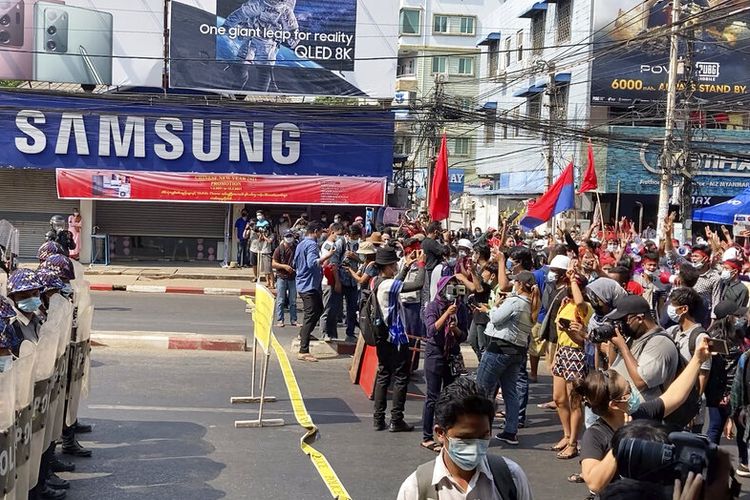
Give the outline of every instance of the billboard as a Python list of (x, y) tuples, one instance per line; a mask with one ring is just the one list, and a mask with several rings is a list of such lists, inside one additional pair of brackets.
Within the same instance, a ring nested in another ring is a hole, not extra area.
[[(750, 185), (750, 160), (738, 158), (734, 155), (747, 157), (747, 145), (750, 141), (750, 132), (708, 129), (695, 129), (692, 141), (692, 148), (698, 155), (695, 183), (694, 201), (701, 201), (708, 197), (734, 196)], [(622, 193), (654, 195), (659, 193), (659, 160), (663, 144), (663, 129), (652, 127), (616, 127), (610, 127), (611, 134), (624, 142), (636, 139), (632, 145), (615, 145), (619, 142), (611, 142), (606, 151), (606, 192), (616, 192), (619, 181)]]
[(144, 0), (129, 3), (120, 0), (0, 0), (0, 79), (29, 80), (97, 85), (161, 87), (164, 64), (164, 5), (162, 0)]
[(79, 95), (58, 96), (17, 90), (0, 92), (0, 98), (8, 111), (0, 115), (0, 167), (56, 169), (73, 168), (208, 173), (233, 173), (263, 175), (307, 175), (391, 177), (393, 158), (393, 116), (386, 111), (362, 107), (349, 111), (326, 106), (254, 104), (215, 100), (190, 104), (152, 96), (147, 100)]
[(86, 199), (197, 202), (214, 202), (276, 204), (375, 205), (385, 205), (387, 181), (383, 178), (307, 176), (262, 176), (227, 174), (191, 174), (159, 172), (142, 172), (87, 169), (58, 169), (56, 173), (58, 197), (62, 199)]
[(398, 2), (393, 0), (171, 0), (170, 5), (170, 87), (195, 88), (257, 93), (392, 98), (394, 94), (397, 57), (398, 19)]
[[(644, 42), (638, 42), (637, 37), (669, 25), (671, 18), (671, 3), (658, 0), (609, 0), (594, 2), (594, 39), (592, 79), (592, 103), (605, 105), (666, 100), (669, 59), (669, 44), (666, 35)], [(693, 91), (693, 97), (733, 103), (750, 102), (750, 11), (706, 23), (705, 18), (717, 19), (747, 6), (747, 0), (730, 0), (722, 2), (701, 0), (691, 3), (692, 11), (684, 13), (682, 18), (695, 18), (694, 73), (689, 90), (684, 83), (678, 84), (678, 91)], [(623, 48), (612, 49), (617, 43), (634, 41)], [(681, 54), (686, 54), (686, 47), (682, 41)], [(687, 34), (685, 27), (680, 32)]]

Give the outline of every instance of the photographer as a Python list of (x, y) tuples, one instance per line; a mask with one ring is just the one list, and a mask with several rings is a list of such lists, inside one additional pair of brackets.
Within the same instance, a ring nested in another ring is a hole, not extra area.
[(504, 431), (495, 437), (508, 444), (518, 445), (517, 432), (520, 403), (517, 387), (517, 383), (521, 365), (525, 360), (532, 329), (532, 300), (536, 279), (532, 273), (524, 271), (513, 277), (514, 283), (514, 294), (507, 297), (499, 295), (495, 306), (491, 311), (486, 308), (479, 309), (489, 313), (490, 322), (484, 332), (490, 339), (479, 366), (477, 374), (477, 382), (486, 392), (490, 398), (494, 398), (501, 385), (506, 407), (506, 419)]
[(616, 430), (624, 426), (628, 419), (639, 420), (643, 419), (660, 421), (671, 414), (685, 402), (694, 386), (701, 369), (701, 364), (712, 356), (706, 340), (697, 346), (696, 354), (678, 377), (661, 396), (651, 401), (641, 402), (638, 392), (627, 379), (614, 370), (591, 372), (583, 379), (574, 384), (574, 396), (582, 400), (599, 418), (585, 431), (581, 444), (581, 454), (582, 476), (589, 489), (595, 492), (601, 491), (615, 476), (616, 466), (614, 455), (609, 446)]
[(630, 295), (616, 301), (614, 310), (607, 315), (606, 319), (615, 323), (614, 337), (609, 343), (608, 359), (612, 361), (610, 367), (634, 384), (645, 401), (653, 400), (661, 395), (663, 391), (674, 379), (678, 363), (679, 354), (674, 343), (655, 322), (648, 302), (640, 296)]
[(423, 413), (423, 438), (421, 446), (435, 452), (440, 452), (440, 445), (433, 439), (433, 425), (435, 405), (442, 388), (451, 384), (460, 375), (463, 368), (463, 359), (461, 354), (460, 345), (467, 338), (470, 316), (468, 307), (464, 301), (465, 296), (459, 295), (459, 288), (463, 288), (454, 277), (444, 277), (439, 279), (437, 297), (425, 307), (424, 321), (426, 330), (424, 373), (427, 387), (426, 397)]

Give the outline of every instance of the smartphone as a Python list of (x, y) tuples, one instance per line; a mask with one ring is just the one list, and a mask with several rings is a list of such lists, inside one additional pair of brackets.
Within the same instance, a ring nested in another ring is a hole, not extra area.
[(557, 320), (560, 327), (566, 330), (570, 329), (571, 323), (571, 319), (561, 318)]
[(708, 344), (711, 354), (715, 354), (728, 355), (729, 353), (727, 341), (722, 339), (708, 338)]
[[(33, 76), (34, 24), (34, 18), (35, 6), (38, 0), (0, 0), (0, 78), (20, 80), (31, 80)], [(63, 3), (56, 0), (50, 0), (50, 3)]]
[(113, 18), (112, 14), (95, 10), (58, 4), (46, 1), (38, 1), (35, 6), (35, 30), (33, 69), (34, 80), (43, 81), (77, 83), (95, 85), (112, 85)]

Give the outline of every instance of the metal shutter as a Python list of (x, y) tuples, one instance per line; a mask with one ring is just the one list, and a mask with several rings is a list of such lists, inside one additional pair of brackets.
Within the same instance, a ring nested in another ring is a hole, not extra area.
[(222, 204), (116, 201), (95, 201), (95, 225), (99, 227), (98, 232), (121, 236), (155, 236), (209, 238), (223, 238), (228, 204)]
[(49, 220), (52, 215), (58, 214), (67, 217), (77, 205), (76, 200), (61, 200), (57, 198), (55, 175), (54, 171), (31, 169), (0, 169), (0, 219), (8, 219), (19, 231), (19, 253), (22, 258), (35, 258), (38, 248), (44, 241), (44, 235), (49, 229)]

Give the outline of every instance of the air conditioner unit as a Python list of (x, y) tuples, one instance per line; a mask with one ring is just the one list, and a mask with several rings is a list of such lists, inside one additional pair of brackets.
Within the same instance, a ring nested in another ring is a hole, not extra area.
[(507, 78), (507, 70), (505, 69), (500, 69), (502, 70), (498, 70), (496, 74), (493, 78), (494, 81), (499, 82), (505, 82)]
[(391, 107), (394, 108), (406, 108), (410, 107), (414, 105), (416, 101), (416, 92), (412, 91), (396, 91)]
[(439, 73), (435, 75), (435, 81), (438, 83), (444, 83), (448, 81), (449, 81), (449, 76), (447, 72), (445, 73)]

